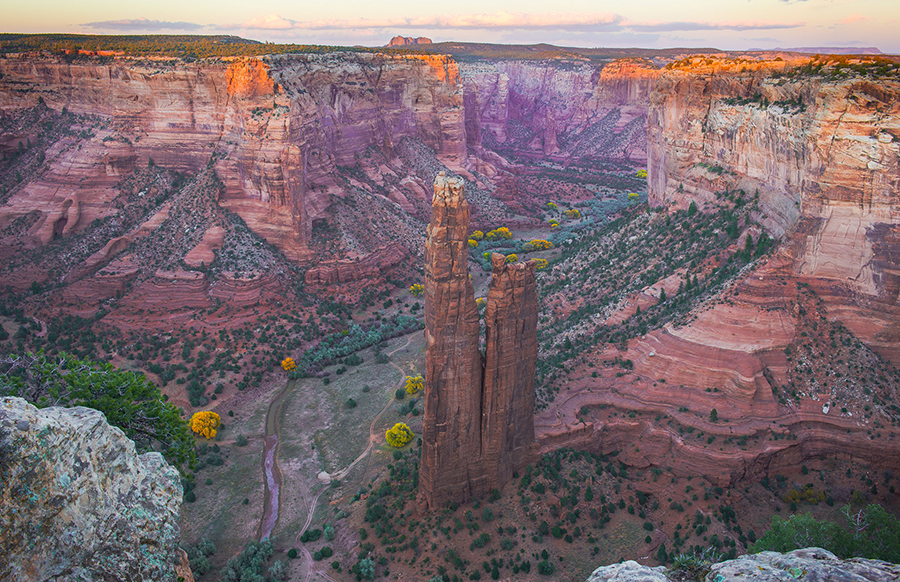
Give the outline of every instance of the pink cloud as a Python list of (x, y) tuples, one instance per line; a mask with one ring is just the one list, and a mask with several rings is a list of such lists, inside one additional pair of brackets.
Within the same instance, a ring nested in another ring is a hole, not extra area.
[(853, 23), (867, 21), (871, 18), (862, 16), (858, 14), (851, 14), (837, 23), (840, 24), (849, 24)]

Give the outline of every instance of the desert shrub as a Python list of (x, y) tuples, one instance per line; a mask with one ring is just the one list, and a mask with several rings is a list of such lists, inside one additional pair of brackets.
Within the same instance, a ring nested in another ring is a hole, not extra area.
[(413, 295), (417, 297), (421, 295), (424, 291), (425, 290), (424, 285), (416, 283), (411, 286), (409, 290)]
[(399, 448), (404, 446), (410, 442), (414, 438), (414, 434), (405, 423), (396, 423), (396, 424), (386, 432), (386, 439), (388, 444), (393, 447)]
[(263, 580), (263, 569), (273, 554), (273, 548), (270, 540), (266, 539), (260, 542), (251, 541), (239, 555), (230, 559), (220, 573), (221, 582), (242, 582), (246, 580)]
[(490, 231), (485, 235), (485, 239), (489, 241), (498, 240), (506, 240), (511, 238), (511, 234), (510, 230), (506, 227), (502, 227)]
[(291, 357), (287, 357), (281, 361), (281, 366), (285, 371), (289, 372), (295, 370), (297, 366), (295, 361)]
[(191, 416), (190, 427), (193, 432), (208, 439), (214, 439), (217, 433), (217, 429), (221, 426), (221, 421), (220, 417), (217, 413), (210, 411), (198, 411)]
[(423, 388), (424, 384), (423, 375), (419, 374), (415, 376), (406, 376), (405, 383), (405, 389), (406, 393), (411, 394), (416, 394)]
[(808, 514), (794, 515), (785, 520), (775, 515), (769, 530), (749, 547), (752, 553), (768, 550), (786, 552), (805, 547), (816, 546), (830, 551), (842, 558), (861, 557), (897, 563), (900, 559), (900, 521), (879, 505), (871, 504), (866, 507), (857, 509), (845, 505), (841, 511), (847, 525), (824, 520), (817, 520)]

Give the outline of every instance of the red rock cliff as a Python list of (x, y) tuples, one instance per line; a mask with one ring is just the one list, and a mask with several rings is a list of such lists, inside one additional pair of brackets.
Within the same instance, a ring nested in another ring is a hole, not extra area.
[(715, 201), (715, 192), (742, 189), (749, 193), (758, 192), (762, 212), (759, 219), (775, 235), (789, 235), (793, 274), (811, 283), (829, 304), (829, 310), (862, 339), (896, 363), (900, 362), (900, 314), (897, 252), (900, 223), (898, 188), (900, 181), (900, 81), (802, 74), (774, 78), (773, 73), (791, 70), (809, 60), (756, 62), (694, 58), (662, 73), (650, 103), (648, 168), (651, 203), (686, 207), (692, 200), (701, 205)]
[(450, 501), (460, 501), (484, 495), (492, 489), (502, 487), (534, 452), (534, 376), (536, 361), (537, 299), (533, 264), (504, 265), (505, 257), (495, 255), (494, 270), (487, 306), (486, 367), (479, 348), (479, 318), (467, 266), (468, 252), (469, 212), (462, 179), (447, 177), (442, 171), (435, 180), (431, 222), (428, 228), (425, 252), (425, 313), (427, 349), (422, 457), (419, 476), (419, 506), (426, 511), (438, 508)]
[(117, 59), (110, 63), (67, 63), (48, 58), (0, 58), (0, 110), (9, 114), (43, 100), (53, 109), (98, 116), (101, 122), (87, 121), (76, 146), (47, 157), (48, 172), (10, 199), (0, 215), (0, 226), (36, 209), (46, 217), (47, 226), (38, 234), (42, 244), (51, 238), (60, 217), (66, 218), (63, 235), (78, 232), (96, 219), (110, 215), (117, 182), (152, 159), (158, 165), (182, 172), (196, 172), (211, 164), (226, 186), (222, 204), (240, 215), (251, 228), (294, 259), (307, 258), (313, 220), (327, 216), (333, 198), (344, 194), (334, 177), (336, 167), (356, 165), (355, 156), (372, 146), (389, 151), (404, 137), (418, 138), (450, 163), (463, 164), (466, 156), (462, 107), (462, 88), (455, 62), (444, 56), (330, 53), (322, 55), (285, 55), (221, 62), (173, 63), (169, 61)]

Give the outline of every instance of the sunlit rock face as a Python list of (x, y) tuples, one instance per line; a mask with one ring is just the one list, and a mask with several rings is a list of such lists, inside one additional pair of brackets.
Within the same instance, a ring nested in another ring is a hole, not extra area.
[(183, 496), (179, 473), (156, 452), (137, 455), (134, 444), (120, 429), (110, 426), (101, 412), (83, 407), (38, 409), (19, 398), (0, 398), (0, 472), (4, 485), (0, 499), (0, 550), (4, 557), (0, 564), (0, 578), (7, 580), (32, 580), (139, 581), (174, 580), (179, 536), (178, 517)]
[(662, 72), (650, 102), (648, 167), (651, 204), (687, 207), (693, 200), (701, 206), (715, 202), (717, 192), (740, 189), (759, 196), (761, 211), (758, 220), (777, 236), (787, 234), (791, 242), (791, 274), (811, 284), (829, 306), (829, 310), (863, 340), (896, 363), (900, 361), (898, 346), (900, 317), (897, 242), (900, 229), (897, 194), (900, 187), (900, 83), (894, 80), (832, 79), (804, 74), (786, 78), (771, 76), (798, 64), (779, 61), (757, 63), (695, 59), (694, 66), (681, 66)]
[(394, 146), (405, 137), (417, 138), (451, 165), (463, 164), (466, 158), (461, 85), (456, 63), (446, 56), (332, 53), (321, 55), (282, 55), (253, 59), (190, 63), (171, 61), (119, 59), (110, 64), (62, 62), (54, 59), (18, 58), (0, 59), (0, 109), (7, 115), (42, 102), (53, 109), (97, 116), (101, 121), (62, 141), (46, 156), (47, 171), (12, 196), (0, 211), (0, 227), (37, 209), (42, 215), (32, 231), (36, 245), (82, 230), (94, 220), (113, 214), (118, 181), (150, 162), (176, 171), (193, 173), (211, 165), (224, 183), (221, 203), (239, 215), (255, 231), (294, 260), (308, 257), (312, 221), (326, 215), (333, 197), (343, 195), (334, 175), (336, 166), (355, 166), (355, 156), (372, 146), (392, 156)]

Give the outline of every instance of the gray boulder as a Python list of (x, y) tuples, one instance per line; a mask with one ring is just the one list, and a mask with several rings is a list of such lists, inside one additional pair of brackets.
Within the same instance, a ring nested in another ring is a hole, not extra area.
[[(776, 552), (764, 552), (746, 555), (713, 565), (703, 582), (883, 582), (900, 581), (900, 566), (882, 561), (857, 558), (842, 560), (826, 550), (814, 547), (797, 550), (784, 554)], [(643, 566), (631, 560), (623, 563), (600, 567), (593, 572), (586, 582), (669, 582), (683, 579), (674, 572), (669, 572), (666, 568)]]
[(178, 472), (157, 453), (136, 454), (134, 443), (118, 428), (110, 426), (101, 412), (83, 407), (38, 409), (20, 398), (0, 398), (0, 509), (0, 580), (42, 581), (47, 580), (146, 581), (175, 580), (174, 566), (179, 535), (178, 518), (183, 494)]

